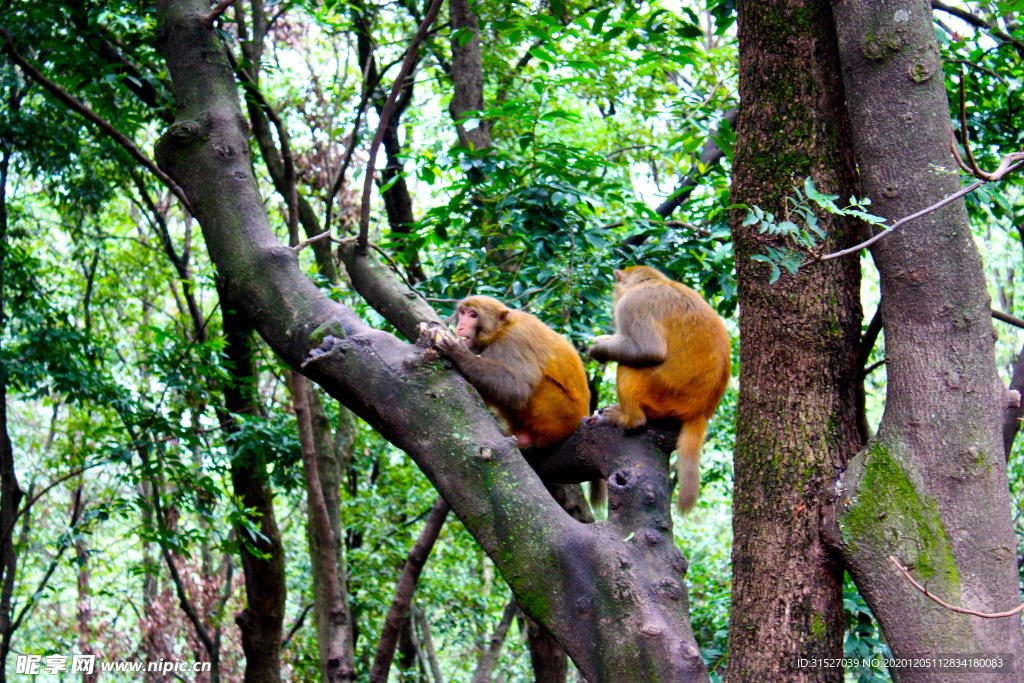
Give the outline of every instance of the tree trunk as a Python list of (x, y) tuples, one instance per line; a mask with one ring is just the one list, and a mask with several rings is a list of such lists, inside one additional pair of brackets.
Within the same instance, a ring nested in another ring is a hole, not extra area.
[[(7, 386), (7, 363), (0, 363), (0, 535), (0, 570), (2, 577), (0, 584), (0, 683), (6, 681), (6, 663), (13, 632), (11, 620), (12, 600), (17, 577), (17, 556), (13, 541), (15, 517), (24, 494), (18, 484), (14, 461), (13, 450), (7, 426), (6, 396)], [(7, 238), (8, 218), (6, 196), (8, 168), (13, 151), (6, 148), (0, 161), (0, 340), (6, 329), (5, 301), (3, 297), (7, 251)]]
[[(1017, 564), (1000, 421), (1009, 396), (996, 371), (989, 295), (963, 201), (957, 201), (912, 222), (875, 243), (871, 252), (879, 270), (888, 377), (886, 408), (876, 437), (844, 473), (833, 538), (846, 557), (853, 577), (883, 629), (895, 658), (999, 653), (1024, 663), (1020, 615), (992, 620), (956, 613), (929, 600), (895, 569), (890, 556), (909, 568), (912, 576), (947, 603), (984, 612), (1001, 612), (1019, 604)], [(873, 200), (872, 210), (891, 222), (925, 208), (960, 189), (959, 173), (950, 153), (951, 125), (943, 72), (929, 5), (905, 0), (880, 3), (850, 0), (834, 3), (854, 143), (864, 194)], [(901, 683), (952, 679), (957, 676), (948, 670), (901, 669)], [(1007, 672), (983, 680), (1016, 680)]]
[(311, 563), (315, 577), (314, 590), (321, 675), (323, 680), (328, 683), (353, 680), (355, 676), (353, 644), (348, 604), (343, 588), (344, 574), (339, 572), (342, 567), (339, 538), (338, 506), (331, 512), (326, 502), (325, 488), (332, 486), (331, 494), (336, 502), (338, 497), (337, 479), (321, 481), (318, 465), (322, 459), (327, 469), (336, 468), (337, 463), (324, 448), (324, 439), (315, 440), (308, 395), (312, 393), (307, 379), (298, 372), (291, 371), (288, 383), (299, 432), (307, 495), (307, 526)]
[[(859, 447), (854, 387), (861, 320), (859, 263), (856, 258), (813, 266), (769, 284), (769, 268), (752, 257), (787, 244), (744, 223), (746, 211), (733, 211), (731, 224), (735, 247), (740, 315), (740, 388), (734, 461), (732, 584), (727, 681), (842, 681), (843, 670), (799, 667), (798, 658), (842, 658), (843, 650), (842, 568), (820, 538), (820, 521), (838, 472)], [(740, 59), (740, 102), (731, 200), (788, 217), (788, 198), (809, 175), (819, 190), (848, 198), (855, 188), (855, 176), (831, 13), (825, 0), (742, 1), (737, 4)], [(850, 247), (860, 235), (855, 224), (824, 214), (820, 226), (828, 232), (827, 249)]]
[(460, 144), (475, 150), (480, 150), (491, 146), (490, 121), (481, 119), (476, 127), (469, 130), (459, 121), (461, 117), (475, 111), (485, 110), (484, 93), (484, 80), (478, 18), (471, 8), (469, 0), (449, 0), (449, 11), (451, 27), (451, 35), (453, 96), (448, 111), (455, 122)]
[[(280, 659), (286, 591), (283, 548), (274, 513), (272, 493), (267, 483), (266, 463), (259, 447), (247, 449), (247, 455), (237, 454), (231, 458), (231, 472), (233, 488), (243, 507), (257, 512), (262, 538), (253, 539), (243, 528), (236, 529), (240, 538), (248, 539), (265, 558), (251, 552), (243, 542), (240, 549), (246, 592), (246, 607), (235, 619), (242, 632), (242, 647), (246, 658), (245, 683), (278, 683), (280, 679)], [(234, 367), (231, 379), (224, 387), (225, 403), (229, 412), (254, 415), (259, 414), (255, 393), (256, 389), (255, 351), (248, 322), (239, 314), (221, 289), (223, 325), (227, 343), (224, 351)], [(225, 425), (233, 451), (240, 445), (233, 442), (237, 428), (229, 418)]]
[[(84, 655), (92, 655), (96, 654), (92, 646), (93, 640), (91, 625), (92, 620), (91, 599), (89, 581), (89, 553), (84, 539), (79, 537), (74, 540), (74, 547), (78, 569), (77, 576), (77, 588), (78, 592), (77, 609), (78, 644), (80, 653)], [(72, 503), (72, 517), (75, 509), (78, 505), (85, 507), (85, 501), (79, 502), (79, 498), (82, 494), (82, 483), (80, 479)], [(93, 672), (82, 672), (81, 683), (95, 683), (98, 679), (99, 672), (94, 668)]]
[[(323, 681), (348, 680), (354, 671), (354, 653), (353, 626), (347, 591), (347, 575), (342, 543), (340, 512), (341, 471), (351, 457), (350, 451), (356, 428), (354, 417), (345, 407), (339, 406), (341, 413), (338, 438), (332, 440), (331, 429), (319, 396), (320, 388), (302, 376), (297, 379), (308, 384), (306, 394), (310, 414), (313, 441), (322, 496), (333, 537), (333, 558), (324, 557), (322, 536), (314, 522), (312, 510), (308, 511), (307, 534), (310, 550), (312, 587), (314, 598), (314, 615), (317, 631)], [(327, 599), (324, 562), (328, 558), (333, 562), (333, 572), (337, 578), (339, 604), (332, 609)], [(329, 650), (340, 648), (341, 662), (334, 663)], [(336, 679), (329, 676), (327, 669), (331, 669), (331, 674), (346, 672), (348, 679), (342, 676)]]

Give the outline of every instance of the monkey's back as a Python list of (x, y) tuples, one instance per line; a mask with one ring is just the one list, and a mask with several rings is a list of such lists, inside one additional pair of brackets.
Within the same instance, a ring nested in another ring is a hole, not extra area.
[[(589, 414), (590, 393), (583, 364), (578, 353), (568, 341), (533, 315), (513, 309), (510, 313), (513, 324), (510, 329), (516, 331), (501, 340), (499, 345), (519, 349), (529, 348), (529, 353), (522, 353), (539, 366), (541, 377), (525, 406), (519, 410), (506, 406), (496, 406), (515, 432), (526, 431), (531, 434), (534, 446), (539, 447), (565, 440), (574, 433), (580, 421)], [(491, 351), (496, 346), (492, 344), (486, 351)]]
[(674, 417), (685, 421), (700, 415), (709, 419), (725, 392), (730, 374), (730, 346), (725, 326), (713, 309), (693, 289), (665, 278), (645, 281), (634, 285), (622, 294), (616, 309), (616, 317), (635, 315), (651, 315), (658, 332), (663, 335), (667, 348), (667, 356), (664, 362), (653, 366), (633, 367), (619, 363), (617, 385), (620, 398), (624, 395), (641, 406), (648, 419)]

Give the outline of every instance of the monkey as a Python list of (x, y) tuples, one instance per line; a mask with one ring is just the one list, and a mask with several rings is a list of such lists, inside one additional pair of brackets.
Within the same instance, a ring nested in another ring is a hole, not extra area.
[(485, 296), (470, 296), (461, 301), (457, 308), (456, 337), (444, 334), (435, 342), (440, 351), (454, 362), (460, 371), (507, 423), (520, 448), (531, 446), (538, 448), (563, 441), (574, 433), (580, 421), (589, 414), (590, 393), (583, 364), (579, 354), (567, 340), (530, 313), (509, 308), (498, 300)]
[(676, 446), (679, 489), (676, 508), (684, 514), (695, 506), (700, 486), (699, 460), (707, 424), (723, 396), (730, 377), (730, 343), (722, 320), (697, 292), (648, 266), (636, 266), (615, 271), (614, 302), (615, 335), (597, 338), (587, 355), (600, 362), (617, 361), (617, 404), (604, 409), (603, 414), (610, 421), (627, 429), (643, 426), (649, 420), (676, 418), (683, 422)]

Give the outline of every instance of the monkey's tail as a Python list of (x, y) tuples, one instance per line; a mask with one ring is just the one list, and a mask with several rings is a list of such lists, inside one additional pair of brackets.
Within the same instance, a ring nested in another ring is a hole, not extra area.
[(701, 451), (708, 420), (703, 416), (698, 416), (684, 422), (677, 441), (677, 470), (678, 482), (677, 509), (680, 514), (685, 514), (693, 508), (697, 500), (700, 487), (700, 473), (699, 468)]

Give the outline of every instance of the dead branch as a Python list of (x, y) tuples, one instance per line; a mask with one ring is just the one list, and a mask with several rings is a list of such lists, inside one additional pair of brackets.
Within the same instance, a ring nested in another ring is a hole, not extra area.
[[(948, 204), (969, 194), (985, 184), (999, 180), (1024, 165), (1024, 152), (1015, 152), (1004, 156), (998, 168), (990, 174), (986, 174), (990, 179), (982, 179), (946, 197), (932, 205), (900, 220), (888, 227), (871, 238), (854, 246), (840, 251), (810, 259), (800, 266), (805, 266), (830, 260), (858, 252), (868, 247), (900, 227), (913, 220), (931, 213)], [(973, 173), (970, 169), (961, 165), (966, 171)]]
[(986, 618), (1000, 618), (1013, 616), (1024, 610), (1024, 603), (1019, 604), (1017, 607), (1007, 611), (996, 613), (985, 613), (955, 606), (948, 603), (942, 600), (933, 594), (924, 586), (918, 583), (910, 574), (907, 568), (900, 564), (900, 562), (890, 555), (889, 559), (904, 576), (920, 591), (927, 597), (943, 607), (955, 612)]

